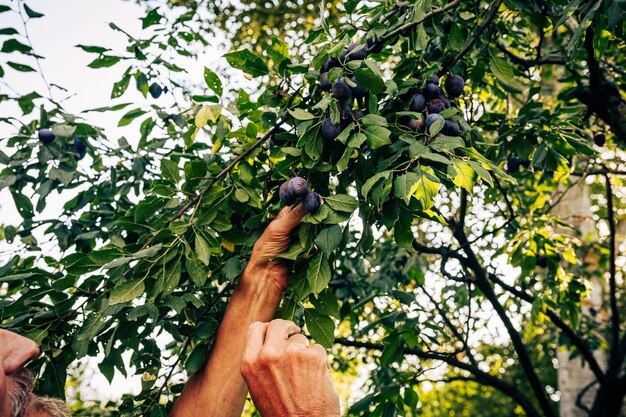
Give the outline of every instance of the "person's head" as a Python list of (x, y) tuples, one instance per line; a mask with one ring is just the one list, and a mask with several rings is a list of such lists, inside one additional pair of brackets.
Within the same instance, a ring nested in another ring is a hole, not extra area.
[(70, 413), (64, 403), (57, 399), (35, 396), (32, 392), (34, 381), (33, 374), (24, 367), (28, 362), (39, 354), (39, 347), (34, 341), (4, 329), (0, 329), (0, 417), (69, 417)]

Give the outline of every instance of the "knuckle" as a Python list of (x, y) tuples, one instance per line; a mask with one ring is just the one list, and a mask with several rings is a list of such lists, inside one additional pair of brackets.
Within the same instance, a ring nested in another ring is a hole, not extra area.
[(280, 352), (273, 348), (265, 347), (261, 352), (259, 356), (259, 362), (261, 365), (268, 366), (274, 365), (279, 362), (281, 357)]

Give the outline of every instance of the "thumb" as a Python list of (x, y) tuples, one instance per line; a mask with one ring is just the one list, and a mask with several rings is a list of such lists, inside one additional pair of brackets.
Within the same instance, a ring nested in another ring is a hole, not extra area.
[[(300, 224), (302, 219), (309, 212), (301, 205), (303, 204), (299, 204), (281, 217), (278, 221), (279, 221), (284, 225), (288, 232), (290, 232), (294, 229)], [(282, 210), (280, 214), (283, 214)]]

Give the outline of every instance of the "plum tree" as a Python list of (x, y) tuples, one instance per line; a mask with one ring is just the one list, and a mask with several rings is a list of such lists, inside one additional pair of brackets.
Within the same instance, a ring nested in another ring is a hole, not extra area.
[(594, 142), (597, 146), (602, 147), (605, 145), (606, 141), (606, 136), (603, 134), (595, 134), (593, 138)]

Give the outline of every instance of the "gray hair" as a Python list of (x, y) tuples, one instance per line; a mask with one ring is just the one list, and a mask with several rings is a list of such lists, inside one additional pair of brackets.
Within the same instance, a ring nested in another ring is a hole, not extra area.
[(23, 368), (11, 375), (13, 383), (9, 393), (11, 408), (11, 417), (23, 417), (27, 408), (32, 407), (41, 413), (45, 413), (52, 417), (71, 417), (71, 414), (64, 401), (55, 398), (45, 397), (37, 397), (32, 394), (32, 390), (35, 379), (33, 375), (29, 370)]

